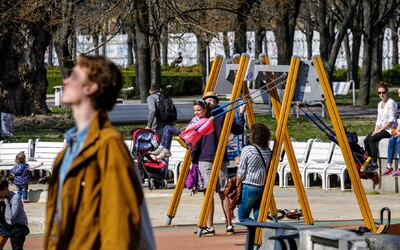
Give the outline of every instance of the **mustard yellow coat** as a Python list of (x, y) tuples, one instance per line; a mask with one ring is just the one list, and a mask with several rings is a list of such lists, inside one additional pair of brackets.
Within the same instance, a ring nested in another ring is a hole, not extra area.
[(44, 243), (45, 249), (119, 249), (138, 249), (140, 238), (140, 205), (143, 200), (142, 188), (137, 176), (130, 154), (118, 132), (113, 128), (108, 120), (106, 113), (99, 112), (93, 119), (88, 130), (87, 137), (81, 150), (68, 171), (62, 190), (62, 215), (60, 223), (53, 222), (55, 216), (59, 170), (65, 150), (60, 153), (56, 159), (51, 180), (49, 184), (48, 193), (46, 224)]

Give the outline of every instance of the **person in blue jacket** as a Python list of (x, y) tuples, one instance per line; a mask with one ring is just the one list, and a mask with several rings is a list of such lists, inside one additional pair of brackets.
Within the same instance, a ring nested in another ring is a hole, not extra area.
[(24, 152), (25, 151), (22, 151), (16, 155), (15, 162), (16, 164), (11, 171), (11, 172), (14, 176), (14, 181), (13, 179), (14, 184), (17, 188), (17, 193), (21, 196), (24, 203), (30, 202), (28, 200), (28, 199), (27, 195), (29, 182), (31, 178), (31, 175), (30, 170), (39, 167), (43, 165), (43, 162), (41, 162), (37, 165), (30, 165), (26, 163), (26, 156)]

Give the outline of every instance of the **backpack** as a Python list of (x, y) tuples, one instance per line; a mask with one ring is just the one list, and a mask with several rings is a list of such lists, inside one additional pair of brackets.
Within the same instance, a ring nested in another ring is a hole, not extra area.
[(198, 168), (198, 164), (192, 164), (192, 166), (189, 171), (189, 173), (186, 180), (186, 187), (189, 189), (193, 189), (191, 188), (195, 187), (197, 180), (197, 172), (199, 171)]
[(168, 96), (164, 94), (160, 94), (159, 97), (157, 104), (157, 109), (156, 116), (160, 121), (168, 123), (173, 122), (177, 120), (177, 111), (175, 106), (173, 103), (172, 99)]
[(194, 193), (198, 191), (203, 191), (205, 188), (204, 181), (201, 175), (198, 164), (197, 163), (193, 163), (191, 168), (190, 169), (185, 183), (187, 188), (192, 190), (192, 193)]

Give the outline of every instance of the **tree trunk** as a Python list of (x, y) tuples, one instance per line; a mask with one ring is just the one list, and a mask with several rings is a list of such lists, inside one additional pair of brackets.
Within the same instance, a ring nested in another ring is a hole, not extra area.
[(329, 53), (329, 49), (328, 40), (330, 39), (329, 36), (328, 28), (326, 22), (326, 17), (327, 5), (326, 0), (320, 0), (319, 2), (318, 23), (318, 29), (320, 37), (320, 48), (319, 46), (320, 54), (321, 58), (324, 65), (328, 62)]
[(231, 57), (230, 53), (230, 49), (229, 42), (228, 33), (227, 31), (223, 31), (223, 46), (224, 50), (225, 58), (229, 58)]
[(146, 103), (147, 98), (151, 80), (151, 58), (149, 38), (149, 15), (148, 10), (147, 1), (143, 0), (136, 0), (135, 5), (135, 33), (137, 48), (136, 52), (137, 56), (137, 77), (140, 95), (140, 99), (142, 103)]
[(307, 49), (307, 59), (310, 60), (311, 60), (312, 56), (313, 56), (312, 53), (313, 35), (314, 30), (313, 29), (311, 23), (311, 21), (307, 21), (309, 22), (306, 22), (305, 33), (306, 37)]
[(107, 43), (106, 45), (107, 39), (107, 34), (103, 33), (101, 35), (101, 55), (107, 57), (106, 50), (106, 49)]
[(50, 43), (50, 35), (45, 30), (43, 26), (38, 24), (9, 23), (9, 30), (2, 30), (0, 36), (0, 63), (3, 67), (0, 67), (0, 112), (12, 113), (17, 116), (22, 115), (41, 114), (50, 112), (46, 104), (46, 96), (48, 84), (46, 76), (46, 70), (44, 60), (45, 52)]
[(157, 36), (152, 36), (150, 40), (151, 40), (151, 83), (161, 83), (161, 73), (160, 54), (160, 42)]
[(364, 23), (363, 50), (363, 54), (362, 67), (360, 81), (360, 87), (359, 94), (357, 100), (357, 105), (364, 106), (369, 104), (369, 97), (371, 78), (370, 72), (371, 72), (372, 48), (371, 49), (372, 43), (372, 38), (371, 40), (372, 32), (371, 27), (372, 7), (370, 1), (363, 1), (363, 17)]
[(372, 31), (372, 51), (371, 72), (371, 88), (375, 89), (378, 85), (378, 84), (382, 79), (382, 66), (383, 44), (383, 29), (375, 29), (375, 27)]
[(75, 65), (77, 57), (76, 42), (76, 32), (72, 32), (69, 38), (69, 40), (70, 40), (68, 44), (70, 48), (69, 50), (71, 55), (72, 60)]
[(397, 28), (395, 19), (393, 17), (389, 22), (390, 27), (392, 35), (391, 37), (392, 41), (392, 67), (394, 67), (398, 65), (399, 63), (399, 50), (398, 41), (399, 36)]
[(264, 38), (266, 34), (266, 33), (265, 29), (258, 24), (255, 24), (255, 58), (258, 58), (261, 53), (263, 53), (263, 46), (262, 48)]
[(130, 66), (134, 64), (133, 49), (133, 38), (134, 34), (129, 30), (129, 31), (127, 35), (127, 66)]
[(239, 0), (240, 4), (237, 10), (236, 20), (238, 26), (236, 30), (235, 28), (235, 32), (234, 37), (235, 35), (234, 44), (234, 54), (239, 54), (246, 53), (247, 51), (246, 44), (247, 46), (247, 38), (246, 34), (247, 30), (247, 19), (248, 15), (254, 4), (254, 3), (258, 1), (252, 0), (249, 0), (245, 1), (240, 1)]
[[(281, 19), (277, 21), (276, 27), (273, 31), (274, 33), (275, 39), (278, 49), (278, 65), (286, 65), (290, 64), (290, 61), (293, 53), (293, 49), (294, 33), (296, 22), (297, 16), (299, 12), (300, 0), (295, 0), (293, 7), (286, 12), (282, 14)], [(277, 6), (278, 10), (281, 7)]]
[(74, 65), (68, 46), (65, 42), (59, 42), (63, 40), (58, 40), (61, 38), (56, 38), (57, 42), (54, 43), (54, 45), (58, 60), (60, 70), (60, 74), (63, 79), (69, 76), (70, 73)]
[(164, 65), (168, 64), (168, 31), (166, 26), (164, 24), (161, 29), (161, 63)]
[(347, 33), (343, 40), (345, 51), (345, 57), (348, 70), (347, 73), (346, 79), (348, 82), (351, 78), (351, 72), (352, 68), (351, 59), (351, 50), (350, 46), (349, 37)]
[(48, 47), (48, 66), (52, 66), (50, 67), (54, 66), (53, 59), (53, 41), (50, 41), (50, 43)]
[(95, 32), (92, 36), (94, 51), (94, 55), (96, 55), (96, 56), (100, 55), (99, 50), (99, 36), (97, 32)]
[(246, 23), (247, 19), (248, 18), (243, 15), (239, 14), (237, 18), (238, 28), (235, 30), (234, 35), (235, 36), (234, 43), (234, 54), (239, 54), (246, 53), (247, 49), (246, 51), (247, 37), (246, 38), (247, 25)]
[(202, 90), (204, 90), (206, 86), (207, 82), (207, 70), (208, 72), (207, 65), (207, 50), (208, 40), (206, 35), (196, 35), (197, 41), (197, 49), (198, 63), (199, 63), (201, 67), (202, 83)]
[(362, 39), (361, 32), (354, 32), (353, 30), (352, 43), (352, 50), (351, 57), (352, 55), (351, 63), (351, 67), (350, 69), (351, 73), (351, 77), (350, 79), (354, 80), (355, 84), (357, 85), (359, 81), (358, 72), (359, 64), (358, 64), (360, 56), (361, 40)]

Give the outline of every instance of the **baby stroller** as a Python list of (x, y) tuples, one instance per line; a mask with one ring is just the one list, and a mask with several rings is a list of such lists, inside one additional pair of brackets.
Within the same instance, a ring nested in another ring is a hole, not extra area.
[(167, 182), (166, 178), (167, 168), (167, 164), (162, 160), (158, 159), (154, 156), (148, 152), (155, 150), (158, 146), (158, 137), (156, 133), (152, 130), (148, 129), (134, 129), (132, 132), (133, 147), (132, 152), (135, 164), (137, 165), (140, 171), (143, 183), (144, 183), (146, 178), (148, 179), (148, 184), (150, 191), (154, 188), (158, 189), (161, 188), (167, 188)]

